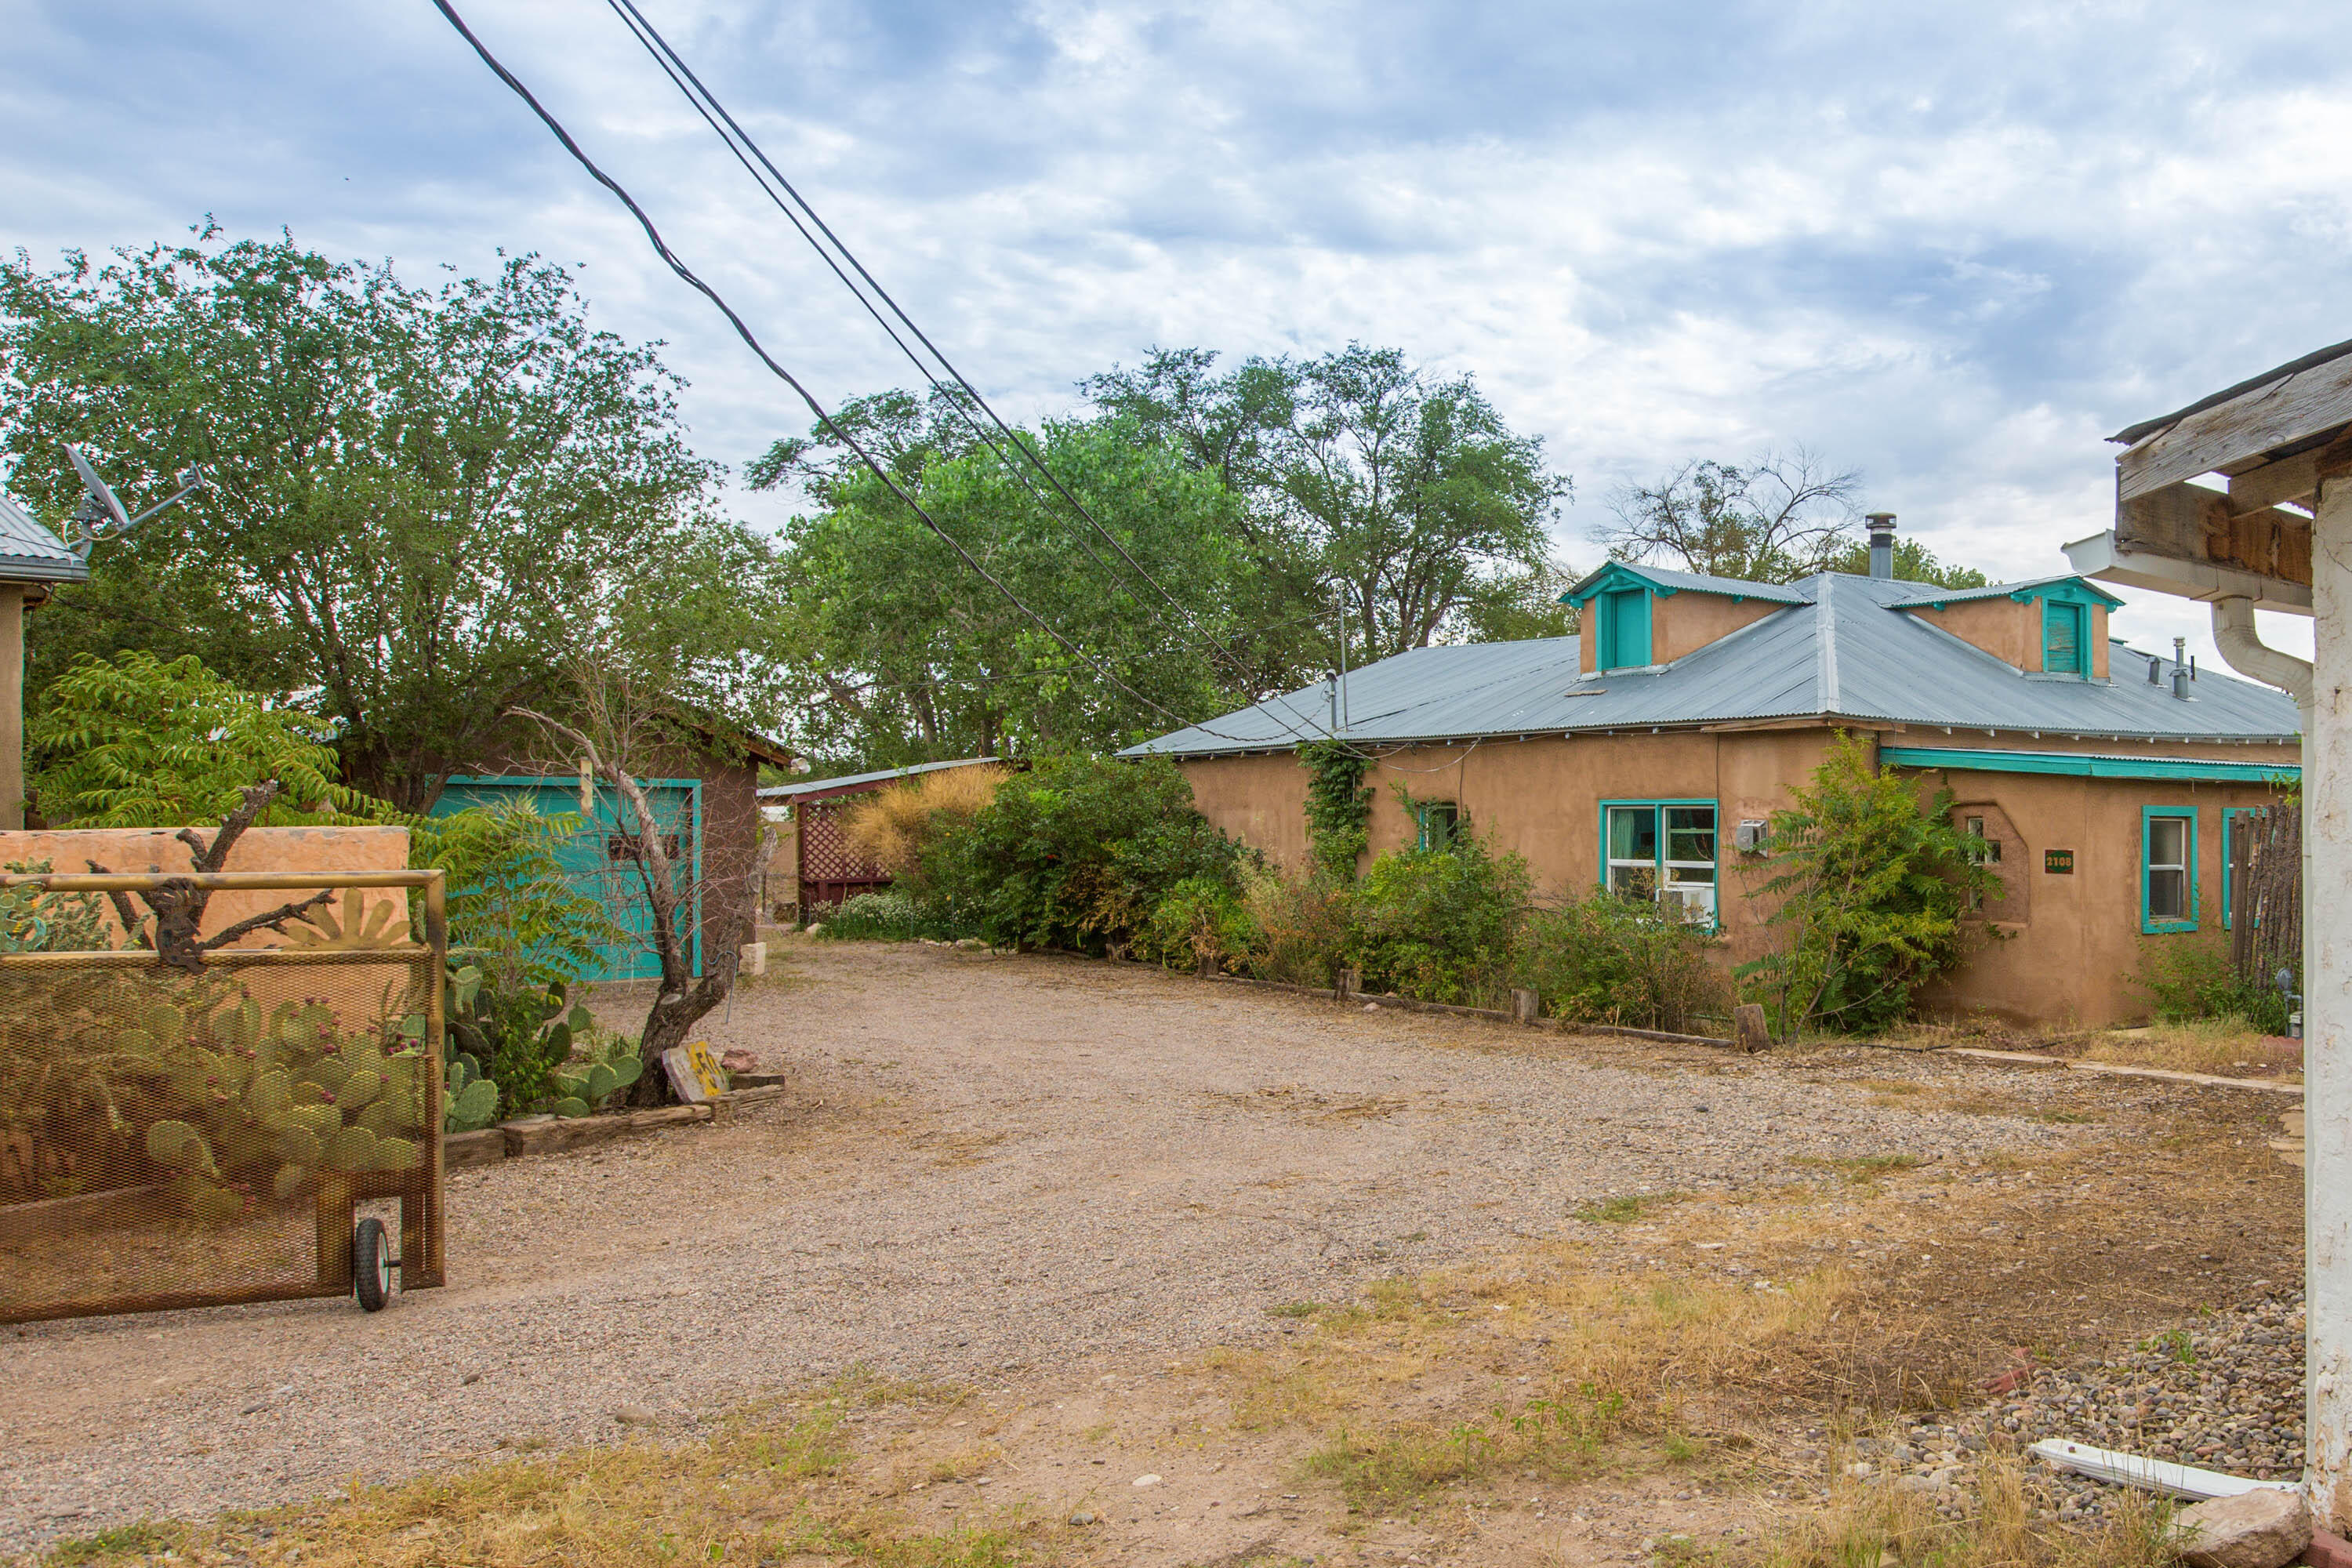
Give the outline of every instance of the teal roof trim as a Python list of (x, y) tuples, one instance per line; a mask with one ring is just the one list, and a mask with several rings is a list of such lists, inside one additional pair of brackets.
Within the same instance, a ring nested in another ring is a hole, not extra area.
[(1752, 598), (1790, 605), (1808, 604), (1806, 596), (1783, 585), (1731, 579), (1612, 560), (1602, 564), (1559, 596), (1559, 604), (1581, 605), (1602, 592), (1638, 586), (1664, 597), (1686, 590), (1717, 595), (1738, 601)]
[(2062, 575), (2017, 583), (1994, 584), (1979, 588), (1939, 592), (1927, 585), (1891, 607), (1905, 609), (1942, 609), (1953, 604), (2004, 597), (2021, 604), (2042, 599), (2085, 605), (2102, 605), (2111, 610), (2123, 607), (2124, 602), (2078, 576)]
[(2300, 765), (2106, 754), (1939, 748), (1881, 746), (1879, 754), (1882, 764), (1909, 768), (2154, 780), (2262, 783), (2300, 779)]

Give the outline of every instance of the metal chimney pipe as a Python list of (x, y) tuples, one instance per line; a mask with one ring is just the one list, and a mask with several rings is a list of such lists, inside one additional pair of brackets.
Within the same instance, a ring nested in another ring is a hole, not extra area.
[(1868, 542), (1869, 574), (1873, 579), (1890, 580), (1893, 576), (1893, 553), (1895, 527), (1895, 514), (1889, 512), (1874, 512), (1865, 515), (1869, 525)]
[(2188, 684), (2190, 677), (2185, 652), (2185, 637), (2177, 637), (2173, 639), (2175, 647), (2174, 665), (2172, 675), (2173, 696), (2177, 699), (2188, 700)]

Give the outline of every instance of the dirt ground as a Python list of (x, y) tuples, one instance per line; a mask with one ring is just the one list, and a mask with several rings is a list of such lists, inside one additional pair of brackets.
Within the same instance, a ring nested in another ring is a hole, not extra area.
[[(9, 1463), (0, 1469), (0, 1551), (153, 1518), (194, 1520), (536, 1452), (682, 1454), (740, 1429), (747, 1404), (824, 1423), (838, 1453), (812, 1493), (744, 1495), (712, 1517), (713, 1561), (863, 1561), (854, 1549), (783, 1554), (761, 1531), (850, 1504), (916, 1535), (1023, 1526), (1031, 1561), (1589, 1563), (1639, 1559), (1663, 1533), (1740, 1542), (1820, 1496), (1823, 1457), (1844, 1422), (1966, 1402), (2004, 1368), (2090, 1356), (2300, 1275), (2301, 1174), (2271, 1154), (2276, 1097), (1856, 1050), (1745, 1060), (1706, 1050), (1380, 1011), (1110, 965), (920, 947), (799, 943), (709, 1032), (791, 1075), (791, 1094), (733, 1122), (451, 1174), (448, 1288), (406, 1296), (373, 1319), (330, 1302), (29, 1326), (0, 1339)], [(1506, 1432), (1568, 1418), (1545, 1393), (1599, 1355), (1639, 1407), (1568, 1452)], [(431, 1508), (390, 1548), (349, 1561), (451, 1561)], [(223, 1552), (270, 1562), (277, 1524)]]

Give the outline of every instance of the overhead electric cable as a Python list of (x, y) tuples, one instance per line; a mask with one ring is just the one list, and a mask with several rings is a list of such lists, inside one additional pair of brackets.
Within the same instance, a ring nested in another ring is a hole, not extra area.
[[(1084, 504), (915, 322), (784, 175), (771, 158), (632, 0), (605, 0), (608, 5), (774, 204), (910, 362), (1003, 466), (1044, 505), (1046, 498), (988, 434), (843, 268), (845, 262), (1017, 452), (1111, 548), (1129, 567), (1181, 614), (1238, 677), (1247, 673), (1243, 658), (1205, 628), (1184, 603), (1160, 583)], [(801, 214), (822, 233), (833, 250), (812, 235)], [(1109, 573), (1113, 572), (1081, 535), (1089, 554)], [(790, 205), (767, 183), (770, 177), (790, 200)], [(1181, 637), (1184, 628), (1171, 626)]]
[(810, 391), (766, 350), (731, 305), (672, 252), (648, 215), (626, 189), (594, 163), (564, 127), (474, 34), (449, 0), (433, 0), (433, 4), (477, 55), (531, 110), (582, 167), (617, 198), (635, 217), (658, 256), (674, 273), (713, 303), (762, 364), (800, 396), (829, 435), (855, 456), (972, 571), (1057, 644), (1136, 700), (1180, 724), (1225, 739), (1241, 740), (1183, 719), (1181, 715), (1139, 691), (1034, 611), (939, 523), (915, 498), (907, 492), (861, 444), (843, 429)]

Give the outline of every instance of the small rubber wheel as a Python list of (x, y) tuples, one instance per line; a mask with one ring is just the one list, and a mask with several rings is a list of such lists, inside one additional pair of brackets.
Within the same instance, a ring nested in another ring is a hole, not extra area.
[(392, 1266), (386, 1229), (381, 1220), (370, 1217), (361, 1219), (355, 1227), (352, 1245), (355, 1300), (364, 1311), (373, 1312), (384, 1309), (390, 1297)]

